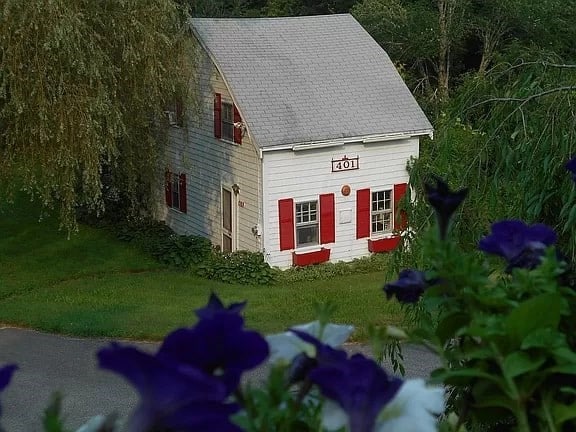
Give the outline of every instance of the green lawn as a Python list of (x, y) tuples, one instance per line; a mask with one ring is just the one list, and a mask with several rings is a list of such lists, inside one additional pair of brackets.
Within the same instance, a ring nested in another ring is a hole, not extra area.
[(314, 319), (313, 305), (315, 301), (332, 301), (338, 308), (333, 321), (357, 325), (353, 340), (366, 340), (366, 328), (369, 323), (401, 324), (403, 315), (396, 301), (386, 301), (381, 289), (383, 283), (382, 274), (363, 274), (322, 281), (272, 286), (231, 285), (207, 280), (165, 267), (126, 244), (118, 241), (107, 232), (84, 226), (68, 240), (65, 233), (59, 232), (57, 222), (50, 215), (38, 223), (39, 211), (31, 204), (22, 200), (15, 205), (0, 204), (0, 323), (80, 336), (108, 336), (133, 339), (159, 339), (174, 327), (191, 324), (194, 319), (192, 310), (205, 304), (210, 291), (216, 291), (225, 302), (248, 300), (245, 314), (248, 326), (265, 333), (280, 331), (292, 325)]

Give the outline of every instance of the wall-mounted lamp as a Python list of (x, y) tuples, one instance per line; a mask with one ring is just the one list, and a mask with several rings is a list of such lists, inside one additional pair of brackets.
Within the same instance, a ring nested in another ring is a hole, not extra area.
[(232, 186), (232, 189), (235, 195), (238, 195), (239, 194), (240, 188), (238, 184), (234, 183)]

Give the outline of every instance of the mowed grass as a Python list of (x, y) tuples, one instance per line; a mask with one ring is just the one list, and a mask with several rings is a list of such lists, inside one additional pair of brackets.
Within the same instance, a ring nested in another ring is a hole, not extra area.
[(352, 275), (331, 280), (268, 286), (229, 285), (196, 277), (185, 271), (178, 271), (162, 265), (125, 243), (119, 241), (105, 231), (81, 225), (79, 233), (69, 236), (59, 230), (55, 216), (45, 215), (39, 223), (40, 212), (33, 204), (20, 199), (15, 205), (0, 204), (0, 323), (9, 326), (20, 326), (73, 335), (149, 340), (159, 340), (173, 328), (192, 324), (195, 320), (193, 310), (204, 305), (210, 292), (214, 291), (226, 302), (249, 301), (245, 311), (247, 326), (265, 333), (277, 332), (296, 324), (314, 320), (314, 302), (330, 301), (338, 307), (332, 321), (356, 325), (357, 329), (352, 340), (366, 341), (368, 324), (402, 324), (403, 314), (397, 302), (386, 300), (381, 289), (384, 282), (380, 273)]

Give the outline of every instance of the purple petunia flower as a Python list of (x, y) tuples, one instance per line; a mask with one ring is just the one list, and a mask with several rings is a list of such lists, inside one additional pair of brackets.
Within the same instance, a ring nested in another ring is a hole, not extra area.
[(567, 170), (571, 172), (573, 181), (576, 182), (576, 156), (575, 156), (567, 162), (565, 166)]
[(108, 369), (121, 375), (135, 387), (140, 395), (140, 402), (130, 420), (128, 427), (128, 432), (150, 432), (154, 430), (175, 430), (183, 432), (191, 432), (201, 430), (215, 430), (229, 432), (241, 432), (240, 428), (230, 422), (229, 417), (240, 409), (237, 404), (224, 402), (229, 394), (225, 385), (218, 379), (196, 368), (162, 357), (143, 352), (133, 347), (112, 345), (99, 351), (98, 356), (100, 367)]
[(196, 309), (195, 312), (199, 319), (206, 319), (211, 318), (225, 314), (239, 315), (240, 313), (246, 305), (246, 301), (239, 303), (232, 303), (227, 308), (216, 294), (212, 292), (209, 298), (208, 304), (202, 308)]
[(243, 318), (235, 314), (223, 313), (216, 318), (201, 319), (194, 328), (182, 328), (173, 332), (166, 337), (157, 354), (161, 358), (169, 358), (179, 363), (197, 368), (209, 374), (215, 374), (226, 386), (228, 394), (236, 390), (243, 372), (254, 368), (263, 362), (269, 355), (269, 348), (265, 339), (257, 332), (243, 329)]
[(373, 432), (379, 415), (386, 406), (395, 396), (402, 385), (402, 380), (389, 375), (374, 361), (366, 358), (361, 354), (355, 354), (351, 358), (325, 365), (320, 365), (309, 373), (309, 379), (317, 385), (324, 396), (336, 404), (325, 403), (323, 415), (323, 425), (329, 429), (335, 429), (347, 425), (350, 432)]
[(428, 184), (424, 184), (427, 200), (434, 209), (437, 217), (441, 239), (445, 239), (447, 232), (450, 220), (453, 214), (460, 205), (466, 196), (468, 190), (464, 189), (454, 192), (450, 190), (448, 185), (439, 177), (434, 177), (437, 183), (436, 188)]
[[(8, 364), (1, 368), (0, 369), (0, 392), (2, 392), (9, 384), (13, 375), (14, 371), (18, 369), (18, 366), (14, 364)], [(1, 414), (1, 405), (0, 407), (0, 416)]]
[(420, 297), (430, 284), (426, 279), (426, 273), (421, 271), (410, 269), (405, 269), (400, 272), (398, 280), (394, 282), (387, 283), (383, 289), (388, 299), (394, 296), (402, 303), (416, 303)]
[(492, 224), (491, 234), (480, 240), (479, 245), (479, 249), (487, 253), (497, 255), (502, 257), (508, 262), (507, 271), (511, 271), (512, 268), (520, 268), (533, 269), (539, 265), (547, 247), (553, 245), (556, 241), (556, 234), (551, 228), (543, 224), (526, 225), (525, 223), (519, 220), (505, 220)]

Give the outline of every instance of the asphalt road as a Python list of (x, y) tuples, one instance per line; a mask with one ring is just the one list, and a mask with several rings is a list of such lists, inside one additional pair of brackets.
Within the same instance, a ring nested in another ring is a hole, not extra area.
[[(63, 395), (63, 410), (68, 428), (74, 430), (95, 415), (116, 412), (124, 419), (137, 402), (137, 395), (122, 378), (106, 371), (98, 370), (95, 354), (99, 348), (108, 344), (110, 340), (75, 338), (49, 334), (24, 329), (0, 328), (0, 366), (9, 363), (18, 363), (19, 369), (14, 375), (10, 385), (1, 395), (2, 415), (0, 422), (7, 432), (41, 432), (41, 418), (53, 392), (58, 391)], [(419, 347), (408, 346), (403, 349), (406, 358), (405, 365), (409, 377), (426, 377), (438, 364), (437, 359), (429, 352)], [(364, 345), (351, 345), (346, 347), (351, 352), (355, 351), (370, 352)], [(154, 351), (158, 345), (153, 343), (129, 343), (139, 345), (143, 349)], [(263, 373), (259, 370), (250, 376), (256, 379)]]

